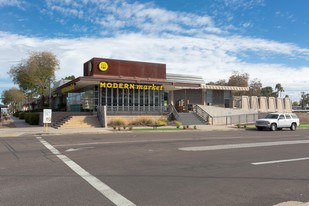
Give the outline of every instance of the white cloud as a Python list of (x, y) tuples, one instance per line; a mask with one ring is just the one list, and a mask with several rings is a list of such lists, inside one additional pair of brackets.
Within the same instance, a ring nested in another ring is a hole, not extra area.
[[(131, 29), (148, 34), (169, 33), (188, 34), (192, 34), (192, 30), (199, 34), (204, 32), (209, 33), (224, 33), (221, 29), (215, 26), (211, 17), (204, 15), (203, 16), (190, 13), (180, 12), (175, 12), (160, 8), (151, 3), (128, 3), (124, 1), (117, 0), (113, 1), (104, 0), (100, 1), (82, 1), (84, 0), (74, 1), (46, 0), (46, 9), (42, 10), (43, 12), (52, 16), (59, 13), (65, 17), (77, 18), (82, 20), (102, 27), (101, 30), (108, 31), (109, 34), (118, 34)], [(103, 31), (102, 34), (106, 34)]]
[[(83, 63), (94, 57), (98, 57), (144, 61), (166, 63), (168, 73), (192, 74), (201, 75), (207, 82), (222, 79), (227, 79), (231, 74), (233, 70), (250, 73), (251, 80), (255, 78), (261, 79), (263, 86), (273, 86), (277, 83), (281, 83), (285, 90), (285, 94), (289, 95), (295, 100), (299, 100), (300, 92), (302, 91), (309, 92), (309, 87), (307, 83), (307, 79), (309, 75), (309, 67), (294, 68), (286, 65), (260, 63), (256, 64), (241, 61), (236, 55), (240, 52), (253, 51), (257, 53), (265, 53), (282, 54), (290, 56), (296, 56), (300, 52), (306, 50), (291, 44), (284, 44), (277, 42), (258, 39), (245, 38), (240, 36), (222, 37), (213, 35), (209, 35), (205, 38), (189, 37), (171, 35), (163, 37), (145, 35), (132, 33), (111, 38), (48, 39), (38, 38), (33, 38), (2, 32), (0, 35), (0, 74), (2, 78), (9, 78), (7, 72), (12, 65), (16, 65), (21, 59), (25, 59), (30, 51), (41, 51), (45, 50), (50, 51), (56, 54), (61, 63), (60, 68), (56, 73), (58, 79), (71, 75), (82, 76), (83, 72)], [(2, 80), (0, 86), (0, 90), (8, 85)]]
[(0, 0), (0, 7), (9, 6), (17, 7), (22, 8), (24, 8), (22, 7), (26, 4), (25, 3), (23, 0)]

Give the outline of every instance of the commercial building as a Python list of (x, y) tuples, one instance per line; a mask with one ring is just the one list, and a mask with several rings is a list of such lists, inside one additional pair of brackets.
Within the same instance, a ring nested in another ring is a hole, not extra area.
[(83, 76), (67, 82), (63, 82), (57, 86), (52, 95), (52, 106), (55, 111), (69, 111), (73, 112), (88, 111), (96, 111), (99, 106), (107, 106), (107, 113), (122, 114), (142, 114), (146, 113), (161, 114), (166, 113), (168, 105), (174, 105), (179, 112), (191, 110), (193, 105), (214, 105), (227, 108), (233, 108), (233, 102), (232, 91), (248, 91), (248, 87), (237, 87), (210, 85), (206, 85), (202, 77), (190, 75), (170, 74), (166, 72), (166, 65), (159, 63), (140, 62), (101, 58), (94, 58), (84, 63), (83, 72)]

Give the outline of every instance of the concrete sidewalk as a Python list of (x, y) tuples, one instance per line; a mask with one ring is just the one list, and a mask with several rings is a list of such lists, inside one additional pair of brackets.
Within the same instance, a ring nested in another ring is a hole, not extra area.
[[(13, 117), (9, 120), (16, 127), (12, 127), (8, 128), (9, 127), (0, 128), (0, 137), (17, 136), (25, 135), (30, 134), (41, 134), (50, 135), (73, 134), (85, 134), (90, 133), (94, 134), (103, 133), (108, 133), (123, 132), (125, 131), (123, 130), (119, 131), (115, 131), (111, 128), (85, 128), (63, 129), (65, 128), (56, 129), (51, 127), (45, 128), (43, 126), (31, 125), (28, 124), (23, 120)], [(236, 130), (240, 130), (235, 127), (231, 126), (223, 126), (203, 125), (197, 125), (197, 130), (193, 130), (196, 131), (219, 131)], [(138, 131), (127, 131), (127, 129), (125, 132), (140, 132)], [(185, 130), (179, 130), (179, 132), (182, 131), (187, 131)], [(162, 130), (158, 130), (158, 132), (162, 132)], [(175, 130), (171, 130), (175, 132), (177, 131)], [(193, 127), (192, 125), (191, 128)]]

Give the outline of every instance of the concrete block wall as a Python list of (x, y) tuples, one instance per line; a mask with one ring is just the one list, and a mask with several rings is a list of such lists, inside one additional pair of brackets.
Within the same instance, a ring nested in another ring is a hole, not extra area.
[(284, 98), (284, 112), (292, 112), (292, 103), (290, 99), (288, 98)]
[(274, 97), (269, 97), (268, 100), (268, 111), (275, 112), (276, 112), (276, 98)]
[(250, 107), (249, 100), (250, 102), (249, 98), (251, 97), (246, 96), (242, 96), (242, 109), (247, 110), (251, 109), (250, 108), (249, 105)]
[(284, 107), (283, 100), (282, 98), (278, 98), (276, 99), (277, 103), (277, 110), (275, 111), (279, 112), (283, 112), (284, 111)]
[(268, 112), (268, 107), (267, 104), (268, 106), (267, 101), (267, 97), (259, 97), (260, 101), (259, 113), (260, 112)]
[(253, 96), (249, 99), (251, 99), (251, 108), (252, 110), (257, 111), (259, 110), (259, 106), (258, 97), (257, 96)]
[(264, 113), (271, 112), (292, 112), (292, 104), (291, 100), (287, 97), (283, 98), (270, 97), (260, 96), (262, 97), (252, 96), (250, 97), (246, 96), (242, 96), (241, 101), (241, 105), (242, 105), (241, 109), (251, 111), (256, 111)]

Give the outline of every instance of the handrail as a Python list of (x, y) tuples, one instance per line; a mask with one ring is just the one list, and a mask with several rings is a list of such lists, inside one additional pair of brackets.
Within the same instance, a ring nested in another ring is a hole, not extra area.
[(181, 121), (181, 119), (175, 107), (173, 107), (175, 106), (171, 104), (167, 107), (169, 107), (169, 111), (171, 111), (171, 112), (174, 116), (174, 117), (177, 121)]
[(209, 122), (209, 117), (213, 117), (210, 115), (198, 105), (195, 105), (194, 108), (196, 114), (201, 117), (204, 121)]

